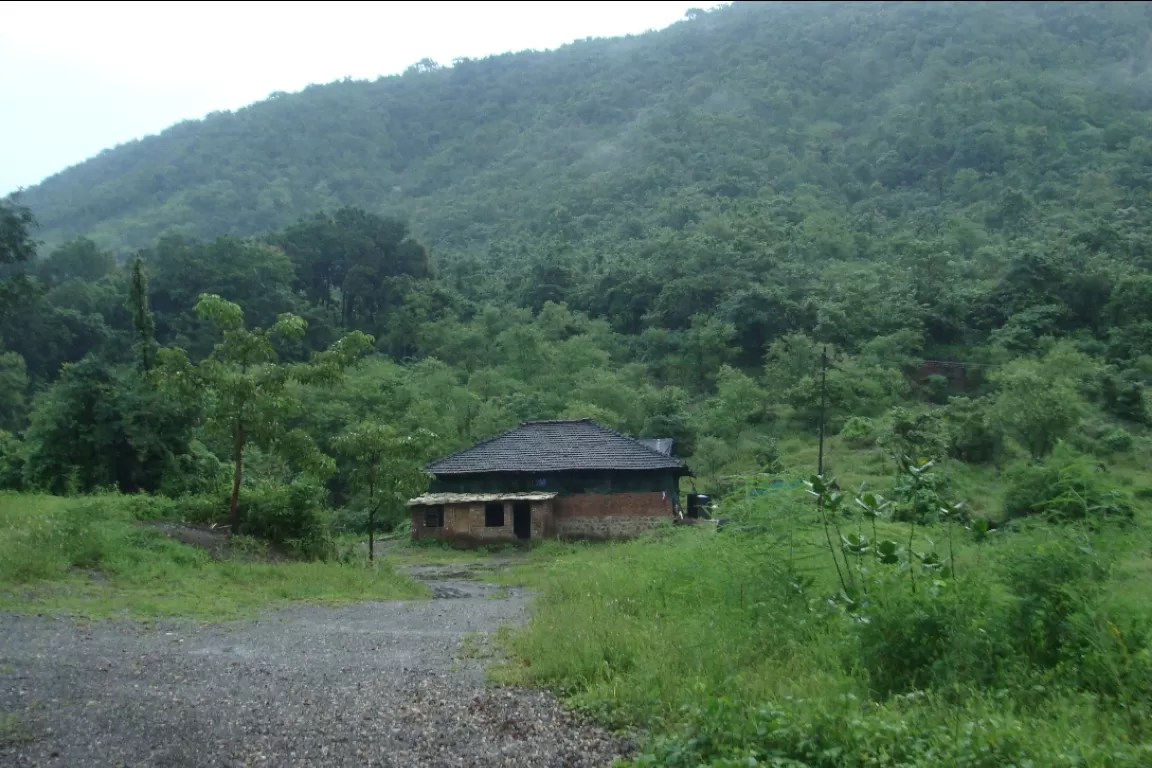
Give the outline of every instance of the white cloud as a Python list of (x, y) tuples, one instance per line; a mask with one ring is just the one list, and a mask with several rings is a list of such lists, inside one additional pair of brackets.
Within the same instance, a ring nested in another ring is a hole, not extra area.
[(157, 132), (182, 119), (199, 118), (214, 110), (235, 109), (266, 97), (272, 91), (297, 91), (311, 83), (394, 74), (426, 56), (445, 64), (458, 57), (479, 57), (507, 51), (554, 48), (574, 40), (637, 33), (669, 25), (693, 7), (713, 7), (716, 2), (584, 2), (118, 2), (0, 3), (0, 109), (0, 192), (32, 184), (107, 147)]

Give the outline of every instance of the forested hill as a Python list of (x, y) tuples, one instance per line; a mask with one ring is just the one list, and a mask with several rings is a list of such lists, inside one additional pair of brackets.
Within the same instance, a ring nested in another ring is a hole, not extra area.
[(587, 40), (556, 51), (510, 54), (438, 68), (426, 62), (399, 76), (328, 84), (171, 127), (161, 135), (119, 146), (27, 190), (23, 202), (35, 210), (48, 246), (80, 234), (122, 252), (147, 246), (165, 229), (201, 238), (264, 233), (321, 210), (349, 205), (409, 219), (417, 235), (445, 259), (461, 249), (483, 254), (491, 244), (540, 241), (595, 242), (598, 251), (631, 254), (628, 245), (665, 227), (675, 232), (723, 213), (748, 212), (771, 227), (803, 223), (803, 241), (831, 254), (855, 253), (870, 234), (912, 215), (917, 229), (937, 230), (950, 213), (996, 230), (1019, 224), (1022, 205), (1054, 224), (1067, 225), (1060, 213), (1099, 207), (1110, 220), (1148, 194), (1148, 110), (1152, 103), (1147, 3), (736, 3), (636, 38)]

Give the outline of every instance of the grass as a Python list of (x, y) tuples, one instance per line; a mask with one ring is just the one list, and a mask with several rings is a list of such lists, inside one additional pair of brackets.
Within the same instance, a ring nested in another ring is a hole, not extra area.
[[(999, 765), (1104, 766), (1152, 764), (1152, 731), (1144, 725), (1152, 709), (1152, 606), (1147, 591), (1152, 565), (1147, 504), (1138, 505), (1134, 526), (1028, 525), (1015, 532), (999, 531), (982, 541), (958, 526), (952, 529), (957, 578), (947, 580), (920, 568), (917, 592), (911, 592), (908, 569), (858, 560), (857, 582), (872, 585), (858, 608), (830, 599), (841, 587), (817, 511), (802, 489), (783, 489), (757, 496), (733, 493), (719, 513), (735, 522), (721, 531), (706, 526), (667, 528), (637, 540), (596, 546), (553, 544), (498, 577), (501, 583), (523, 583), (539, 591), (528, 627), (504, 634), (509, 659), (490, 670), (498, 682), (547, 686), (562, 694), (571, 705), (615, 726), (641, 725), (654, 737), (633, 764), (679, 766), (786, 765), (790, 766)], [(998, 518), (1006, 476), (995, 470), (945, 464), (949, 492), (983, 517)], [(832, 443), (829, 465), (847, 491), (865, 485), (887, 495), (893, 472), (869, 450), (849, 451)], [(1120, 457), (1108, 473), (1109, 482), (1122, 487), (1147, 487), (1149, 478), (1139, 461)], [(937, 525), (915, 527), (911, 549), (948, 555), (948, 528)], [(815, 447), (798, 441), (781, 452), (796, 462), (785, 475), (801, 478)], [(908, 544), (909, 525), (882, 521), (877, 536)], [(840, 532), (873, 535), (870, 522), (844, 519)], [(1056, 644), (1057, 660), (1042, 658), (1046, 641)]]
[(19, 714), (0, 712), (0, 749), (19, 746), (21, 744), (36, 740), (36, 734), (33, 728), (29, 726)]
[(250, 615), (261, 609), (296, 601), (336, 604), (354, 601), (429, 597), (428, 588), (396, 572), (390, 563), (381, 560), (372, 565), (317, 562), (261, 563), (240, 559), (214, 560), (203, 550), (184, 545), (136, 523), (124, 498), (114, 496), (73, 499), (0, 492), (0, 609), (21, 612), (46, 612), (94, 618), (125, 616), (136, 618), (188, 617), (203, 620), (220, 620)]

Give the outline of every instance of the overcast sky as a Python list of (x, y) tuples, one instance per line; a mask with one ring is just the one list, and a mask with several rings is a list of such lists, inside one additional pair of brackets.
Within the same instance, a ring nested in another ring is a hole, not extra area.
[(556, 2), (16, 2), (0, 0), (0, 195), (27, 186), (120, 143), (156, 133), (180, 120), (199, 118), (212, 111), (235, 109), (262, 99), (274, 91), (297, 91), (310, 84), (394, 74), (426, 56), (446, 65), (457, 57), (476, 57), (531, 48), (544, 49), (587, 37), (616, 36), (665, 27), (683, 17), (687, 8), (712, 8), (717, 2)]

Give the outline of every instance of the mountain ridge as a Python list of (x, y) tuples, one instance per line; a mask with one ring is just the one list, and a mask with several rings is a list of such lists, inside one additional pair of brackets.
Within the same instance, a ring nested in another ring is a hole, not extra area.
[[(939, 168), (940, 180), (925, 184), (922, 169), (879, 178), (887, 193), (938, 191), (960, 169), (1004, 175), (1006, 158), (963, 158), (963, 138), (997, 115), (997, 66), (1031, 70), (1007, 78), (1008, 97), (1037, 101), (1068, 129), (1103, 128), (1120, 116), (1127, 118), (1152, 95), (1148, 66), (1147, 4), (1103, 4), (1103, 11), (1055, 4), (827, 3), (816, 5), (733, 3), (644, 35), (580, 41), (549, 52), (524, 51), (368, 81), (344, 80), (268, 99), (242, 109), (177, 124), (160, 134), (106, 151), (25, 191), (23, 201), (36, 211), (47, 242), (87, 234), (101, 245), (127, 252), (145, 246), (165, 230), (195, 237), (260, 234), (312, 213), (350, 205), (411, 219), (414, 231), (436, 249), (483, 251), (486, 244), (525, 233), (579, 240), (614, 232), (612, 227), (565, 233), (568, 220), (606, 215), (616, 223), (688, 193), (704, 195), (713, 209), (810, 184), (824, 203), (846, 210), (870, 192), (845, 189), (861, 163), (882, 167), (889, 161)], [(1035, 115), (1014, 116), (993, 150), (1008, 155), (1030, 140), (1012, 135)], [(948, 125), (933, 126), (918, 113), (962, 107), (966, 98), (973, 102)], [(915, 121), (927, 124), (923, 135), (902, 137), (899, 132)]]

